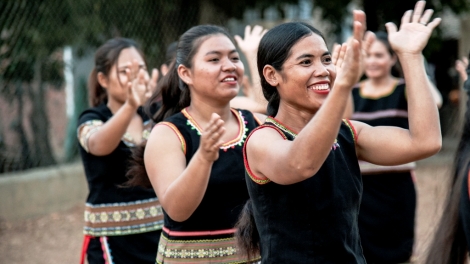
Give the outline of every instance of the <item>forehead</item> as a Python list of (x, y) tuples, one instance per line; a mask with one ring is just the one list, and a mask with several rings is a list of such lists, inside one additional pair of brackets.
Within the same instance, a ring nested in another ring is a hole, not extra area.
[(127, 65), (128, 63), (133, 61), (136, 60), (140, 65), (145, 63), (142, 57), (139, 53), (136, 48), (132, 47), (130, 47), (122, 50), (121, 51), (118, 59), (117, 62), (118, 67), (128, 66)]
[(289, 59), (296, 58), (300, 55), (303, 54), (321, 55), (328, 51), (328, 49), (325, 42), (322, 37), (316, 34), (312, 33), (312, 34), (305, 37), (299, 40), (296, 44), (291, 47)]
[(370, 54), (371, 53), (376, 52), (381, 52), (388, 53), (387, 48), (385, 45), (385, 44), (378, 40), (375, 40), (371, 45), (369, 49)]
[(210, 52), (214, 51), (223, 52), (235, 50), (235, 47), (231, 40), (226, 36), (222, 34), (215, 34), (217, 35), (212, 35), (203, 40), (198, 50), (197, 54), (203, 56)]

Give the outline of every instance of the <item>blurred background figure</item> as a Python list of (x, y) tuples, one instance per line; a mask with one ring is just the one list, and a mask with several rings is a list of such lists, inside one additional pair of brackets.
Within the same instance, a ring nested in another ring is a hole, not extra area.
[(149, 78), (145, 60), (141, 51), (132, 39), (116, 38), (108, 41), (96, 51), (95, 66), (90, 75), (89, 84), (91, 107), (83, 112), (79, 117), (77, 133), (80, 151), (89, 189), (89, 194), (86, 201), (84, 218), (85, 224), (84, 231), (85, 237), (83, 246), (81, 263), (83, 263), (86, 255), (89, 264), (102, 263), (155, 263), (156, 251), (163, 223), (163, 216), (160, 204), (153, 190), (141, 188), (125, 188), (121, 187), (127, 180), (126, 175), (132, 148), (138, 145), (147, 138), (151, 127), (147, 116), (143, 114), (141, 107), (150, 96)]
[[(413, 252), (416, 203), (416, 192), (414, 183), (415, 179), (414, 175), (415, 163), (411, 163), (397, 166), (378, 166), (360, 160), (364, 191), (362, 198), (359, 217), (359, 227), (364, 254), (368, 263), (401, 263), (409, 260)], [(353, 120), (358, 120), (373, 126), (394, 126), (408, 129), (408, 107), (405, 80), (392, 75), (392, 70), (398, 62), (397, 57), (390, 46), (387, 33), (383, 32), (375, 32), (376, 39), (370, 47), (364, 63), (364, 71), (366, 79), (357, 84), (352, 91), (354, 106)], [(438, 107), (442, 105), (442, 97), (435, 87), (431, 84), (433, 97)], [(394, 70), (397, 74), (401, 75), (398, 70)]]

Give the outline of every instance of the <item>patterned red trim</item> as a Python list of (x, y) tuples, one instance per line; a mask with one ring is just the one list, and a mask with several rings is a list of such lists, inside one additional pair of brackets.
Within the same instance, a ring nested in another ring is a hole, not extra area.
[(182, 231), (172, 231), (167, 228), (168, 227), (163, 227), (162, 230), (171, 236), (204, 236), (217, 235), (230, 234), (234, 234), (236, 230), (235, 228), (231, 229), (220, 230), (210, 231), (190, 231), (186, 232)]
[(182, 149), (185, 155), (186, 155), (186, 143), (184, 138), (178, 129), (175, 125), (169, 122), (164, 121), (159, 123), (156, 126), (160, 125), (164, 125), (168, 127), (173, 130), (176, 135), (179, 139), (181, 143)]
[(357, 132), (355, 128), (349, 119), (343, 119), (343, 123), (344, 121), (349, 127), (352, 131), (353, 138), (356, 145), (357, 145), (358, 135), (357, 137)]
[(247, 143), (252, 134), (256, 131), (262, 128), (269, 128), (273, 129), (279, 133), (284, 139), (285, 140), (287, 140), (287, 137), (276, 127), (267, 125), (263, 125), (256, 128), (250, 133), (245, 142), (243, 149), (243, 155), (244, 165), (247, 172), (249, 176), (255, 183), (260, 184), (265, 184), (270, 182), (271, 180), (268, 178), (265, 179), (257, 176), (251, 171), (247, 158), (246, 149)]

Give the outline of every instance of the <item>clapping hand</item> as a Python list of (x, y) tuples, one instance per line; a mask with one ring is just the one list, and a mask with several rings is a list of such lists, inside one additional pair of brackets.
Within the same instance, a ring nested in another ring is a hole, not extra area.
[[(133, 107), (138, 108), (136, 107), (142, 106), (145, 102), (150, 96), (151, 92), (149, 88), (149, 76), (146, 70), (141, 68), (137, 61), (132, 61), (129, 66), (126, 70), (127, 75), (128, 79), (127, 87), (128, 91), (127, 98), (126, 102)], [(156, 77), (158, 79), (158, 73)]]

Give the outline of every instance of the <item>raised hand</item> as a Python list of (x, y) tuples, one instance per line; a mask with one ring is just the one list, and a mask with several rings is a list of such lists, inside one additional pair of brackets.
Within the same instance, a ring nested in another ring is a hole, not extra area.
[(148, 85), (149, 81), (149, 76), (146, 70), (141, 68), (137, 61), (132, 61), (126, 71), (128, 79), (127, 87), (128, 91), (128, 94), (126, 102), (130, 105), (136, 108), (143, 105), (150, 96), (149, 87)]
[(236, 41), (238, 46), (245, 55), (252, 54), (257, 52), (260, 41), (263, 36), (267, 31), (267, 30), (262, 27), (263, 26), (255, 25), (252, 30), (250, 25), (247, 25), (245, 28), (244, 38), (242, 39), (240, 36), (236, 35), (234, 37)]
[(363, 42), (362, 39), (364, 35), (364, 25), (357, 20), (353, 22), (353, 37), (348, 40), (348, 42), (341, 45), (336, 45), (333, 49), (332, 60), (336, 67), (337, 75), (335, 85), (339, 85), (351, 88), (358, 80), (362, 74), (362, 70), (361, 66), (362, 62), (361, 53), (362, 55), (361, 47)]
[[(366, 32), (365, 29), (366, 17), (364, 12), (359, 10), (354, 10), (353, 15), (354, 21), (361, 23), (362, 27), (362, 31), (358, 28), (354, 31), (354, 35), (347, 40), (349, 41), (352, 39), (362, 40), (361, 45), (361, 52), (359, 62), (359, 70), (356, 78), (356, 82), (358, 82), (363, 74), (365, 65), (365, 59), (371, 45), (375, 39), (375, 34), (369, 31)], [(343, 65), (346, 48), (341, 49), (342, 45), (335, 43), (332, 50), (332, 61), (336, 68), (337, 73), (339, 76), (343, 69)]]
[(196, 150), (200, 153), (200, 157), (205, 161), (209, 162), (213, 162), (217, 160), (219, 156), (219, 149), (223, 143), (221, 138), (225, 131), (224, 125), (224, 121), (217, 114), (213, 113), (210, 121), (206, 128), (202, 131), (201, 136), (200, 144), (198, 150)]
[(405, 12), (402, 18), (399, 30), (397, 32), (397, 26), (393, 23), (389, 22), (386, 25), (391, 46), (396, 53), (417, 54), (421, 53), (428, 41), (434, 28), (438, 26), (441, 20), (440, 18), (436, 18), (429, 22), (433, 13), (433, 9), (428, 9), (423, 13), (425, 5), (425, 1), (418, 1), (415, 6), (415, 10), (410, 10)]

